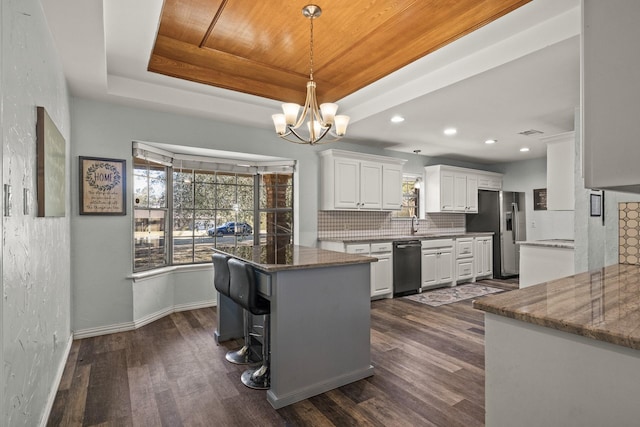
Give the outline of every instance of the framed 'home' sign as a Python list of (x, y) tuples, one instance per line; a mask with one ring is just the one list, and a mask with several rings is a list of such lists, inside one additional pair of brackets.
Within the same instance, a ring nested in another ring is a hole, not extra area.
[(88, 157), (79, 157), (80, 195), (80, 215), (126, 215), (126, 160)]

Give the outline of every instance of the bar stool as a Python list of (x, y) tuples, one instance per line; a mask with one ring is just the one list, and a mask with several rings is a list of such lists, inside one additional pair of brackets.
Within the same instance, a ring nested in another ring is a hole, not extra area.
[(270, 385), (269, 365), (270, 345), (270, 321), (269, 317), (270, 311), (270, 302), (258, 294), (254, 268), (250, 265), (237, 259), (231, 258), (228, 262), (230, 274), (230, 289), (231, 299), (245, 309), (247, 313), (250, 312), (254, 315), (264, 315), (262, 355), (262, 365), (255, 369), (249, 369), (244, 372), (241, 377), (243, 384), (250, 388), (257, 389), (268, 389)]
[[(243, 309), (244, 321), (244, 344), (239, 350), (227, 352), (225, 356), (226, 360), (232, 363), (239, 364), (256, 364), (261, 362), (261, 358), (252, 351), (250, 345), (251, 341), (250, 336), (250, 320), (249, 311)], [(233, 300), (230, 290), (231, 285), (230, 280), (230, 274), (228, 262), (231, 258), (230, 256), (218, 253), (214, 253), (212, 258), (214, 269), (214, 285), (217, 291), (221, 294)]]
[(212, 259), (214, 270), (214, 285), (216, 290), (223, 295), (230, 298), (230, 282), (229, 269), (227, 263), (231, 257), (220, 253), (215, 253), (212, 255)]

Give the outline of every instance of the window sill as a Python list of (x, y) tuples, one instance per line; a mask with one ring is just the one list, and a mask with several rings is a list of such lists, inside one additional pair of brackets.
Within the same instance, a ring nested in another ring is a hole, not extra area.
[(179, 265), (163, 267), (144, 271), (142, 272), (134, 273), (126, 277), (128, 279), (132, 279), (134, 283), (173, 273), (174, 273), (208, 270), (212, 269), (212, 263), (203, 263), (201, 264), (197, 264)]

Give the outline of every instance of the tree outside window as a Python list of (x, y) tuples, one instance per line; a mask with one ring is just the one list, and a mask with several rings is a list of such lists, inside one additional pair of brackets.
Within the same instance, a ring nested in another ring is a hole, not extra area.
[(173, 264), (184, 264), (211, 261), (211, 247), (233, 246), (240, 244), (253, 245), (254, 215), (254, 175), (207, 171), (185, 170), (173, 171)]

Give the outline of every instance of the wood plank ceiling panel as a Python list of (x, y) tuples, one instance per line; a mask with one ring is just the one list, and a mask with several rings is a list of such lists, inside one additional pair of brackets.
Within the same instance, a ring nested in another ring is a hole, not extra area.
[[(260, 2), (241, 0), (165, 0), (155, 44), (149, 63), (149, 71), (282, 101), (303, 103), (309, 69), (309, 20), (302, 16), (301, 10), (310, 0), (273, 0)], [(336, 101), (531, 1), (527, 0), (353, 0), (321, 0), (322, 16), (314, 21), (314, 78), (318, 85), (319, 101)]]

